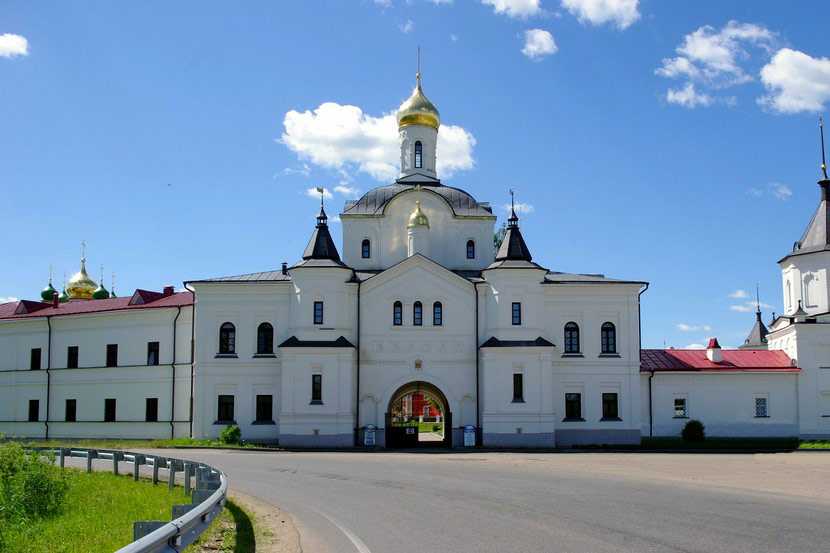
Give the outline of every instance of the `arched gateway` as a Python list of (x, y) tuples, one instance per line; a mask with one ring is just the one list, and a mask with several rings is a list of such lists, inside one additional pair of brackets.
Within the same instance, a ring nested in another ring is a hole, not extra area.
[(386, 415), (386, 446), (393, 448), (441, 447), (452, 447), (452, 417), (446, 397), (439, 388), (427, 382), (415, 381), (402, 386), (392, 395)]

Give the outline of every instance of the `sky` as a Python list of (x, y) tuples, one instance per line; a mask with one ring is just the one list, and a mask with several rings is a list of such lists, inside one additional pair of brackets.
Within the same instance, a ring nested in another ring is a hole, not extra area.
[[(418, 45), (425, 91), (441, 112), (438, 171), (442, 181), (492, 203), (502, 223), (511, 187), (517, 192), (522, 231), (536, 261), (550, 269), (649, 281), (642, 305), (643, 346), (695, 347), (715, 335), (724, 346), (740, 345), (752, 326), (756, 283), (766, 320), (783, 306), (778, 261), (800, 237), (819, 199), (820, 154), (818, 119), (830, 103), (830, 46), (826, 39), (830, 2), (667, 2), (628, 0), (377, 0), (221, 2), (38, 2), (0, 1), (0, 215), (4, 239), (0, 253), (0, 298), (37, 298), (52, 269), (56, 286), (77, 270), (81, 240), (86, 241), (89, 272), (97, 281), (102, 264), (108, 288), (114, 271), (119, 295), (199, 278), (267, 270), (297, 261), (312, 231), (319, 198), (308, 190), (324, 186), (329, 215), (341, 211), (345, 201), (395, 179), (398, 155), (394, 111), (413, 89)], [(332, 216), (332, 232), (340, 245), (340, 223)]]

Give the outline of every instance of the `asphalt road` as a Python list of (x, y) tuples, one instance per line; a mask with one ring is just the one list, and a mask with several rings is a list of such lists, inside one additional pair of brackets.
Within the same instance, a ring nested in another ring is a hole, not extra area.
[(543, 552), (806, 552), (830, 550), (830, 454), (804, 453), (765, 455), (466, 453), (250, 452), (245, 451), (177, 451), (177, 456), (201, 460), (225, 470), (232, 487), (289, 511), (299, 529), (304, 553)]

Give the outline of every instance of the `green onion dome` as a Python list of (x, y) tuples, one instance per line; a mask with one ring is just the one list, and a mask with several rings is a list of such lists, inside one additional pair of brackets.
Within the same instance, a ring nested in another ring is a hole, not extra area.
[(64, 303), (69, 301), (70, 299), (69, 295), (68, 294), (64, 288), (58, 298), (60, 303)]
[(103, 285), (104, 284), (99, 284), (92, 294), (92, 298), (97, 300), (102, 299), (106, 299), (110, 298), (110, 294)]
[(42, 300), (46, 302), (50, 302), (53, 300), (53, 296), (56, 291), (53, 286), (51, 280), (50, 280), (47, 286), (41, 292), (41, 296)]

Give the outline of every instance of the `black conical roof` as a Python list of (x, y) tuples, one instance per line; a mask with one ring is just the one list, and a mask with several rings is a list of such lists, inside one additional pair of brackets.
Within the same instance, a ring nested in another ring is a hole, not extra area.
[(317, 223), (314, 231), (304, 251), (303, 256), (303, 261), (314, 260), (328, 260), (339, 266), (343, 266), (335, 244), (330, 234), (327, 223), (327, 217), (322, 207), (317, 219)]
[(518, 225), (518, 218), (513, 210), (511, 210), (511, 216), (508, 220), (508, 224), (506, 232), (495, 258), (496, 261), (523, 261), (532, 262), (532, 256), (524, 240)]
[(767, 340), (768, 330), (762, 320), (762, 316), (760, 310), (756, 310), (756, 320), (750, 332), (743, 345), (738, 348), (743, 349), (750, 349), (765, 348), (767, 345)]

